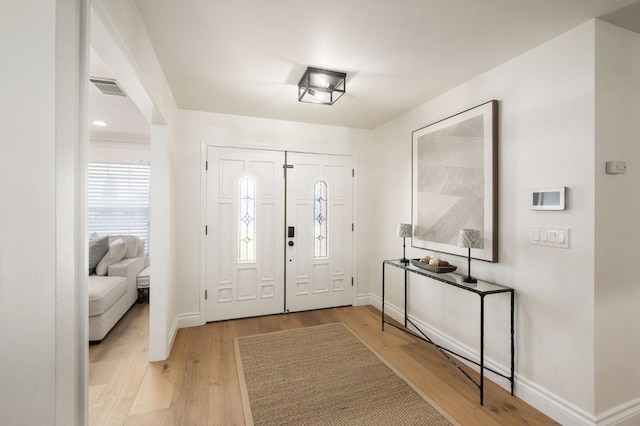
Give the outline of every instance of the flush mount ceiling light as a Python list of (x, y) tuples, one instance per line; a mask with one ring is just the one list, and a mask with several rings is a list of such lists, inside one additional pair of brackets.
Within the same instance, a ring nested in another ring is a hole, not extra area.
[(309, 67), (308, 67), (298, 84), (298, 101), (303, 102), (332, 105), (345, 93), (345, 87), (346, 73)]

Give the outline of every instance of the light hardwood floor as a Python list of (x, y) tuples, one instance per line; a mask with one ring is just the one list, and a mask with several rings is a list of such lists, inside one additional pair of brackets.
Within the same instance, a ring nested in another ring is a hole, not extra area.
[(479, 405), (477, 388), (439, 354), (434, 348), (391, 327), (380, 332), (380, 312), (371, 306), (340, 308), (220, 322), (179, 330), (170, 358), (166, 362), (148, 363), (148, 304), (136, 304), (99, 345), (90, 346), (89, 413), (90, 425), (243, 425), (244, 421), (235, 361), (233, 339), (237, 337), (335, 322), (345, 323), (415, 385), (462, 425), (539, 425), (556, 424), (552, 420), (495, 384), (485, 381), (485, 406)]

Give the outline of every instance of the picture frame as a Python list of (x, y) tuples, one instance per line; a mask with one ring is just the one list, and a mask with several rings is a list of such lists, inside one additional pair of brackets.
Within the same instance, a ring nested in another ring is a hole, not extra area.
[(490, 262), (498, 262), (498, 100), (492, 100), (421, 128), (412, 132), (412, 221), (413, 227), (412, 246), (466, 257), (469, 249), (458, 246), (459, 229), (476, 229), (481, 230), (482, 248), (471, 248), (471, 257)]

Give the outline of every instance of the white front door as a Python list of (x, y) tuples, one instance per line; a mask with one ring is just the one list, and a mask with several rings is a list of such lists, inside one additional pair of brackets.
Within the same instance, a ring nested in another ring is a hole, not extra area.
[(206, 321), (213, 321), (348, 305), (352, 304), (352, 157), (217, 147), (207, 147), (206, 204)]
[(287, 311), (299, 311), (349, 305), (353, 303), (352, 290), (352, 252), (353, 230), (352, 195), (353, 163), (351, 157), (345, 156), (295, 153), (288, 152), (287, 157), (287, 200), (286, 301)]
[(207, 195), (206, 278), (207, 291), (206, 302), (206, 320), (210, 321), (282, 313), (284, 309), (284, 178), (284, 152), (214, 147), (207, 147)]

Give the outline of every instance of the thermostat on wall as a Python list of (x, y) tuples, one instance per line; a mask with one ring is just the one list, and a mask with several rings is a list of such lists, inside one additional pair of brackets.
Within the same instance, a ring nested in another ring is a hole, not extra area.
[(531, 210), (565, 210), (565, 197), (566, 187), (555, 187), (553, 188), (545, 188), (535, 189), (532, 191)]
[(626, 171), (626, 162), (622, 161), (607, 161), (606, 164), (606, 173), (609, 174), (624, 174)]

